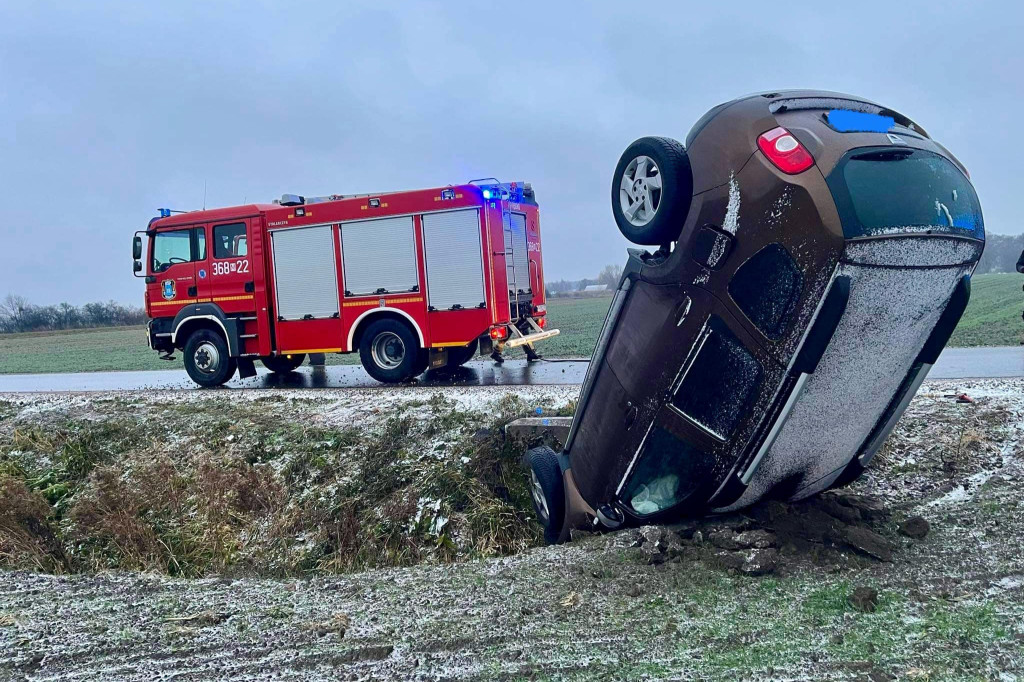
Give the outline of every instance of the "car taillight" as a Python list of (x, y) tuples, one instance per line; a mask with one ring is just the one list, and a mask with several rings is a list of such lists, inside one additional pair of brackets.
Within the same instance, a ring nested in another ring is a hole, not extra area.
[(492, 327), (490, 330), (490, 337), (495, 340), (499, 340), (503, 339), (507, 337), (507, 332), (506, 328), (502, 326)]
[(538, 327), (542, 329), (546, 327), (546, 319), (543, 317), (541, 317), (535, 320)]
[(788, 130), (782, 127), (777, 127), (760, 135), (757, 141), (760, 149), (778, 169), (787, 174), (798, 174), (810, 168), (814, 163), (813, 157)]

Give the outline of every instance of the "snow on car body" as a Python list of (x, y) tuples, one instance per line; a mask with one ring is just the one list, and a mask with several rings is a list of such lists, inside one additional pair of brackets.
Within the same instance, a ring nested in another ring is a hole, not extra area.
[(683, 514), (742, 507), (769, 495), (795, 500), (854, 480), (877, 452), (947, 340), (968, 301), (970, 277), (985, 245), (981, 208), (964, 167), (918, 125), (899, 113), (856, 97), (814, 90), (751, 95), (716, 107), (697, 122), (683, 145), (663, 138), (641, 138), (624, 152), (613, 181), (612, 203), (619, 229), (636, 243), (661, 245), (654, 253), (632, 250), (591, 363), (564, 453), (531, 452), (535, 500), (547, 496), (547, 537), (554, 542), (572, 525), (596, 518), (606, 526), (663, 520)]

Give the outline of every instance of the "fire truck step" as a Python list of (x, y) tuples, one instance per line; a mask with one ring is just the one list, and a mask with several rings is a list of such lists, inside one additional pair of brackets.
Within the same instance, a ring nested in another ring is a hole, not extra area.
[(239, 337), (244, 339), (255, 338), (259, 335), (255, 334), (243, 334)]

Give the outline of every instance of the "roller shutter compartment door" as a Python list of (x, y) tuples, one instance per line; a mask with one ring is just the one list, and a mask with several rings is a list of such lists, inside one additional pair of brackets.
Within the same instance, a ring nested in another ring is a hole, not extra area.
[(449, 310), (456, 307), (467, 308), (477, 308), (485, 306), (485, 298), (480, 218), (477, 209), (422, 215), (427, 281), (427, 291), (428, 305), (435, 310)]
[(342, 223), (341, 227), (345, 290), (347, 296), (409, 292), (418, 290), (418, 281), (416, 261), (415, 237), (412, 216)]
[(506, 270), (507, 286), (510, 296), (514, 300), (516, 292), (515, 274), (513, 252), (514, 254), (511, 219), (510, 214), (506, 213), (503, 216), (503, 235)]
[(511, 218), (513, 250), (513, 259), (516, 287), (517, 291), (530, 292), (532, 288), (530, 273), (526, 228), (526, 214), (512, 213)]
[(339, 308), (333, 225), (283, 229), (271, 232), (278, 319), (297, 320), (310, 318), (329, 318), (339, 315)]

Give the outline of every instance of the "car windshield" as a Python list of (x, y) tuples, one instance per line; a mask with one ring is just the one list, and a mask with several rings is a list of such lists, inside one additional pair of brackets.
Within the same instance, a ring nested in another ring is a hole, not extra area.
[(844, 232), (848, 238), (915, 232), (946, 233), (982, 238), (984, 234), (982, 215), (977, 195), (967, 177), (947, 159), (931, 152), (895, 147), (855, 151), (846, 157), (828, 178), (843, 219)]

